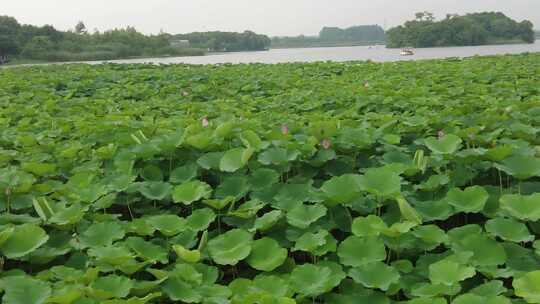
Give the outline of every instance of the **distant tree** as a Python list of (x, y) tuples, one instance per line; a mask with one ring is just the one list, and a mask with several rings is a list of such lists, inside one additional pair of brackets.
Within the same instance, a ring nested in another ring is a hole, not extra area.
[(75, 33), (79, 34), (83, 34), (87, 33), (87, 29), (85, 25), (82, 21), (80, 21), (76, 24), (75, 29)]

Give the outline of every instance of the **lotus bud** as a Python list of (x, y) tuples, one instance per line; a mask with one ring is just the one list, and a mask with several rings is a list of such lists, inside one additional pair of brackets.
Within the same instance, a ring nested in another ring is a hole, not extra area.
[(207, 117), (203, 117), (201, 121), (202, 127), (205, 128), (209, 126), (209, 121)]
[(181, 95), (185, 97), (189, 96), (189, 93), (187, 91), (183, 91), (182, 90)]
[(366, 89), (370, 87), (370, 85), (368, 81), (364, 81), (364, 85), (363, 83), (364, 88), (366, 88)]
[(12, 188), (8, 187), (5, 189), (5, 196), (9, 197), (10, 195), (11, 197), (11, 192), (12, 194), (11, 189)]
[(281, 130), (282, 134), (286, 136), (287, 135), (289, 134), (289, 130), (288, 126), (284, 124), (283, 126), (282, 124)]
[(442, 139), (445, 135), (444, 131), (443, 130), (439, 130), (437, 134), (438, 135), (438, 139)]
[(324, 139), (323, 141), (322, 139), (321, 145), (322, 145), (324, 149), (329, 149), (331, 147), (331, 143), (329, 139)]

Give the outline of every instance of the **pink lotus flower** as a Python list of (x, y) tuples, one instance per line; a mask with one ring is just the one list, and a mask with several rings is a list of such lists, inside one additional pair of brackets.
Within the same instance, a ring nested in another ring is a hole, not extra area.
[(331, 143), (329, 139), (323, 139), (321, 143), (321, 145), (322, 145), (324, 149), (329, 149), (331, 147)]
[(205, 128), (209, 126), (209, 121), (207, 117), (203, 117), (201, 123), (203, 128)]
[(288, 126), (284, 124), (283, 126), (282, 124), (281, 130), (282, 134), (286, 136), (287, 135), (289, 134), (289, 130)]
[(443, 130), (439, 130), (437, 134), (438, 135), (438, 139), (442, 139), (445, 135), (444, 131)]

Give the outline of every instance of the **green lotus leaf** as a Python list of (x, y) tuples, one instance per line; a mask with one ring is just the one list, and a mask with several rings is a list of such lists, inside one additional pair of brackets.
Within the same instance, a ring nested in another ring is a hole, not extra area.
[(306, 205), (302, 204), (293, 209), (287, 213), (286, 217), (289, 224), (295, 227), (299, 228), (304, 229), (308, 227), (313, 223), (327, 214), (327, 208), (321, 205)]
[(445, 299), (441, 298), (415, 298), (417, 299), (410, 300), (404, 303), (409, 304), (448, 304), (448, 303)]
[[(83, 285), (75, 284), (59, 287), (54, 288), (53, 293), (47, 300), (47, 303), (58, 303), (62, 304), (67, 303), (73, 303), (80, 298), (84, 296)], [(104, 303), (111, 304), (106, 302)]]
[(182, 203), (188, 205), (200, 200), (204, 198), (208, 198), (212, 192), (212, 188), (207, 184), (203, 182), (197, 180), (195, 181), (190, 181), (175, 187), (173, 191), (172, 198), (175, 203)]
[(464, 294), (459, 296), (452, 301), (452, 304), (482, 304), (487, 303), (492, 304), (508, 304), (512, 303), (508, 298), (500, 296), (493, 296), (489, 297), (477, 295), (469, 293), (468, 294)]
[(382, 241), (376, 237), (362, 237), (350, 236), (343, 241), (339, 246), (337, 251), (341, 264), (348, 266), (356, 267), (375, 262), (386, 260), (386, 248)]
[(445, 244), (449, 243), (449, 239), (444, 230), (435, 225), (425, 225), (416, 227), (412, 233), (414, 236), (418, 238), (424, 242), (428, 245), (428, 250), (434, 249), (441, 244)]
[(419, 225), (417, 223), (408, 221), (403, 221), (405, 222), (399, 222), (392, 224), (389, 228), (384, 231), (383, 232), (384, 235), (395, 238), (405, 234), (409, 232), (412, 228), (416, 227)]
[(327, 292), (336, 286), (329, 286), (329, 281), (331, 280), (332, 270), (328, 267), (318, 266), (310, 264), (305, 264), (300, 266), (295, 267), (290, 276), (290, 283), (293, 290), (303, 296), (310, 297), (315, 297)]
[(178, 256), (183, 260), (189, 263), (195, 263), (199, 262), (201, 258), (201, 254), (199, 250), (189, 250), (180, 245), (173, 245), (173, 249)]
[(437, 201), (431, 201), (417, 202), (413, 205), (423, 219), (425, 221), (446, 220), (455, 213), (451, 205), (444, 199)]
[(164, 264), (168, 262), (168, 252), (162, 247), (146, 241), (142, 238), (138, 237), (131, 237), (126, 240), (127, 245), (135, 252), (136, 252), (138, 256), (144, 260), (154, 262), (159, 262)]
[(241, 229), (233, 229), (214, 238), (208, 242), (208, 249), (210, 256), (217, 264), (224, 265), (235, 265), (240, 261), (248, 257), (251, 252), (253, 240), (252, 235), (248, 232)]
[(497, 296), (507, 292), (507, 288), (504, 287), (504, 283), (501, 281), (496, 280), (492, 280), (487, 282), (472, 289), (470, 292), (471, 293), (482, 296), (492, 297), (493, 296)]
[(279, 210), (274, 210), (264, 214), (264, 215), (256, 219), (253, 226), (253, 230), (264, 231), (269, 229), (277, 223), (283, 216), (283, 212)]
[(518, 155), (506, 159), (501, 162), (501, 164), (497, 164), (495, 165), (497, 168), (518, 179), (523, 180), (536, 176), (540, 176), (540, 159), (535, 157)]
[(536, 238), (532, 235), (531, 235), (526, 225), (512, 219), (500, 218), (496, 218), (490, 220), (486, 222), (485, 227), (486, 231), (492, 235), (499, 237), (504, 240), (518, 243), (523, 242), (531, 242)]
[(250, 188), (249, 181), (245, 176), (231, 176), (233, 177), (226, 178), (217, 188), (215, 192), (215, 197), (218, 199), (224, 199), (231, 196), (237, 200), (241, 198), (248, 192)]
[(201, 167), (208, 170), (212, 169), (216, 170), (219, 169), (220, 163), (221, 160), (224, 154), (223, 152), (209, 152), (211, 153), (207, 153), (202, 156), (197, 160), (197, 164)]
[(429, 268), (429, 277), (430, 281), (434, 284), (443, 284), (449, 286), (451, 286), (464, 280), (473, 277), (476, 273), (475, 268), (463, 265), (451, 260), (445, 259), (430, 265)]
[(9, 304), (44, 304), (51, 294), (51, 287), (45, 282), (26, 276), (13, 276), (11, 277), (4, 277), (1, 282), (2, 287), (5, 292), (2, 303)]
[(514, 288), (516, 295), (524, 299), (529, 303), (540, 303), (540, 271), (533, 271), (526, 274), (514, 280), (512, 284)]
[(291, 293), (289, 284), (285, 279), (275, 275), (261, 274), (256, 276), (253, 280), (253, 287), (267, 292), (270, 294), (281, 297), (285, 297)]
[(123, 246), (121, 247), (108, 246), (104, 247), (96, 247), (88, 249), (88, 256), (95, 258), (98, 263), (102, 263), (107, 264), (114, 266), (122, 266), (134, 261), (134, 256), (129, 249)]
[(281, 148), (277, 148), (273, 147), (259, 154), (258, 160), (261, 164), (266, 165), (284, 165), (290, 161), (294, 161), (299, 155), (298, 151), (292, 151), (285, 149)]
[(194, 147), (199, 150), (204, 150), (209, 147), (212, 143), (213, 138), (211, 130), (207, 130), (187, 137), (185, 141), (185, 143), (189, 145)]
[(250, 130), (245, 130), (247, 131), (244, 131), (240, 134), (240, 138), (243, 144), (248, 148), (250, 148), (256, 151), (260, 150), (263, 146), (263, 143), (259, 136), (254, 131)]
[(173, 170), (170, 174), (169, 178), (169, 182), (175, 184), (182, 184), (186, 182), (190, 181), (196, 178), (198, 174), (198, 167), (196, 164), (192, 163), (184, 166), (179, 167)]
[(448, 134), (443, 137), (439, 139), (432, 137), (425, 139), (425, 144), (432, 152), (440, 154), (451, 154), (457, 151), (459, 147), (462, 142), (461, 138), (453, 134)]
[(316, 264), (316, 266), (329, 268), (331, 270), (331, 274), (328, 278), (327, 276), (326, 289), (328, 290), (332, 290), (335, 286), (339, 286), (342, 281), (347, 277), (347, 275), (343, 270), (342, 266), (336, 262), (325, 260), (326, 261), (321, 261)]
[(236, 148), (226, 152), (223, 156), (220, 161), (220, 170), (226, 172), (234, 172), (243, 167), (247, 164), (252, 155), (254, 151), (252, 149)]
[(81, 234), (80, 239), (81, 244), (85, 247), (95, 247), (106, 246), (110, 245), (115, 241), (123, 238), (125, 234), (123, 227), (117, 222), (107, 221), (109, 222), (94, 223), (86, 230)]
[(164, 177), (162, 170), (157, 166), (153, 165), (147, 165), (141, 170), (140, 174), (143, 179), (147, 181), (153, 181), (158, 182), (163, 181)]
[(307, 232), (300, 236), (296, 241), (293, 251), (299, 251), (314, 252), (318, 248), (326, 244), (326, 240), (328, 235), (329, 235), (328, 231), (324, 230), (320, 230), (315, 233), (311, 232)]
[(536, 193), (531, 195), (503, 195), (500, 199), (500, 208), (508, 213), (512, 216), (523, 221), (536, 221), (540, 220), (540, 193)]
[(178, 263), (171, 272), (169, 272), (170, 277), (177, 277), (190, 284), (196, 286), (202, 284), (203, 280), (203, 276), (194, 266), (190, 264)]
[(110, 275), (106, 276), (102, 276), (97, 278), (90, 286), (93, 294), (101, 300), (104, 300), (112, 298), (124, 298), (129, 295), (130, 291), (134, 287), (134, 282), (130, 279), (126, 277), (114, 275)]
[(352, 224), (352, 232), (355, 236), (362, 237), (374, 236), (378, 236), (384, 231), (388, 228), (385, 222), (379, 217), (375, 215), (369, 215), (366, 217), (359, 217), (355, 219)]
[(31, 253), (47, 242), (49, 237), (43, 229), (33, 224), (24, 224), (22, 225), (15, 226), (12, 233), (7, 233), (3, 237), (9, 236), (0, 247), (1, 253), (10, 259), (19, 258)]
[(457, 237), (455, 235), (451, 235), (452, 231), (450, 231), (450, 236), (453, 250), (457, 252), (464, 252), (468, 251), (473, 253), (471, 259), (471, 263), (476, 266), (488, 266), (501, 265), (505, 263), (507, 258), (505, 250), (501, 244), (481, 233), (469, 234)]
[(402, 216), (405, 220), (419, 224), (419, 225), (422, 224), (422, 219), (420, 215), (408, 202), (404, 197), (400, 196), (395, 198), (398, 203), (398, 206), (400, 210)]
[(474, 187), (469, 187), (463, 190), (456, 188), (451, 189), (448, 193), (446, 198), (449, 204), (453, 206), (458, 212), (473, 213), (480, 212), (484, 207), (489, 197), (488, 193), (483, 187), (477, 186), (472, 186)]
[(253, 199), (251, 200), (246, 202), (239, 206), (236, 210), (232, 211), (231, 211), (227, 214), (229, 215), (245, 219), (249, 219), (255, 217), (258, 211), (262, 209), (266, 204), (263, 202), (257, 199)]
[(400, 278), (399, 272), (393, 267), (387, 265), (381, 262), (375, 262), (356, 267), (351, 269), (348, 274), (354, 281), (368, 288), (377, 288), (386, 291), (389, 289), (390, 285), (398, 283)]
[(21, 167), (24, 171), (32, 173), (35, 175), (39, 176), (43, 176), (51, 174), (55, 172), (56, 170), (56, 166), (57, 165), (48, 163), (30, 162), (23, 162), (25, 163), (21, 163)]
[(187, 219), (187, 225), (191, 230), (196, 231), (201, 231), (206, 230), (209, 226), (215, 219), (216, 215), (211, 209), (207, 208), (199, 209), (192, 212), (192, 213)]
[(287, 249), (281, 247), (278, 242), (271, 238), (265, 237), (258, 240), (255, 240), (252, 245), (252, 250), (246, 261), (252, 267), (260, 271), (272, 271), (276, 268), (283, 264), (287, 257), (288, 253)]
[(353, 200), (359, 196), (361, 190), (359, 183), (360, 176), (352, 174), (347, 174), (339, 177), (334, 177), (324, 183), (321, 188), (322, 191), (325, 195), (328, 201), (333, 205), (350, 203)]
[(165, 182), (153, 181), (144, 182), (138, 183), (139, 187), (139, 192), (149, 199), (154, 200), (162, 200), (166, 198), (170, 194), (172, 189), (172, 185)]
[(235, 201), (235, 197), (233, 196), (228, 196), (222, 199), (207, 199), (203, 200), (203, 203), (215, 209), (220, 210), (221, 210), (234, 201)]
[(387, 168), (384, 167), (380, 168), (371, 168), (366, 171), (364, 175), (358, 178), (359, 184), (362, 190), (366, 191), (378, 197), (390, 197), (399, 194), (401, 190), (401, 179), (398, 174), (395, 173)]
[(255, 189), (262, 189), (270, 186), (278, 182), (280, 177), (279, 173), (274, 170), (265, 168), (261, 168), (256, 170), (251, 174), (250, 180), (251, 186)]
[(416, 283), (411, 286), (411, 295), (415, 297), (420, 297), (431, 298), (443, 295), (449, 295), (453, 296), (457, 294), (461, 291), (461, 284), (455, 284), (450, 286), (442, 284), (417, 283)]
[(10, 238), (13, 233), (15, 229), (14, 226), (8, 225), (10, 226), (1, 226), (0, 229), (0, 248), (2, 247), (2, 243), (3, 244)]
[(144, 220), (148, 223), (155, 229), (159, 231), (166, 236), (173, 236), (179, 234), (187, 229), (187, 220), (176, 215), (168, 214), (159, 215), (148, 217)]

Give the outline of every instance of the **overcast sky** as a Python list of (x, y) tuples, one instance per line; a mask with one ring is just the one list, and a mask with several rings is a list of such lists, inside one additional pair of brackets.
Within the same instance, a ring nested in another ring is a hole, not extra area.
[(273, 36), (282, 35), (317, 34), (322, 26), (335, 26), (344, 27), (363, 24), (380, 24), (389, 27), (397, 25), (413, 17), (415, 12), (427, 10), (433, 12), (440, 18), (449, 13), (463, 13), (485, 11), (501, 11), (518, 20), (528, 19), (535, 23), (535, 28), (540, 28), (540, 0), (0, 0), (0, 15), (8, 15), (17, 18), (20, 22), (38, 25), (51, 24), (61, 30), (72, 29), (78, 20), (83, 20), (89, 30), (97, 29), (104, 30), (130, 25), (145, 33), (158, 33), (161, 29), (170, 33), (180, 33), (212, 30), (235, 31), (251, 30)]

